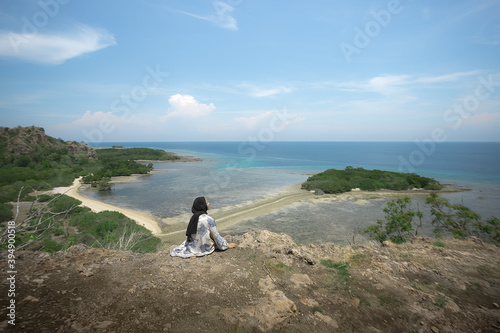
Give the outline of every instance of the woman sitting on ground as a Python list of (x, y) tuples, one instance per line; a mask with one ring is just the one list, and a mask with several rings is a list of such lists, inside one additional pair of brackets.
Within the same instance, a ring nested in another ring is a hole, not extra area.
[(219, 250), (225, 250), (236, 247), (236, 244), (232, 243), (228, 244), (224, 238), (218, 233), (214, 219), (207, 214), (207, 211), (210, 207), (210, 203), (203, 197), (199, 197), (194, 200), (192, 208), (191, 210), (193, 214), (188, 225), (186, 232), (187, 239), (183, 243), (172, 250), (170, 254), (172, 256), (178, 256), (183, 258), (187, 258), (195, 256), (202, 256), (210, 254), (217, 248)]

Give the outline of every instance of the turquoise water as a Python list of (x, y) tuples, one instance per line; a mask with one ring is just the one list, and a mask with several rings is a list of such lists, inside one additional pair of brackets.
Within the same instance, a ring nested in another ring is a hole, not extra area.
[[(188, 213), (194, 197), (203, 195), (208, 198), (213, 208), (221, 208), (252, 200), (304, 181), (312, 174), (331, 168), (343, 169), (348, 166), (395, 171), (412, 172), (434, 178), (443, 183), (471, 189), (470, 191), (444, 195), (452, 202), (462, 203), (478, 212), (485, 217), (500, 216), (500, 143), (445, 143), (420, 145), (410, 142), (272, 142), (265, 143), (235, 142), (154, 142), (140, 143), (115, 142), (101, 144), (101, 146), (120, 145), (126, 147), (140, 147), (155, 148), (203, 158), (202, 162), (177, 163), (173, 162), (153, 163), (156, 170), (167, 169), (173, 171), (143, 177), (130, 183), (116, 184), (111, 193), (101, 193), (87, 190), (84, 195), (118, 206), (149, 212), (161, 218)], [(248, 228), (265, 228), (282, 233), (291, 228), (297, 231), (297, 226), (291, 227), (293, 221), (300, 220), (307, 224), (307, 232), (287, 231), (305, 242), (338, 241), (340, 237), (319, 237), (314, 226), (320, 220), (334, 220), (335, 230), (346, 229), (347, 234), (357, 227), (352, 225), (361, 221), (361, 226), (375, 222), (376, 218), (384, 217), (381, 209), (386, 205), (384, 201), (374, 201), (372, 205), (365, 207), (343, 203), (313, 209), (298, 206), (292, 217), (288, 218), (285, 213), (239, 225), (233, 232), (243, 232)], [(318, 220), (310, 219), (311, 214), (316, 214)], [(299, 238), (310, 233), (312, 237)]]

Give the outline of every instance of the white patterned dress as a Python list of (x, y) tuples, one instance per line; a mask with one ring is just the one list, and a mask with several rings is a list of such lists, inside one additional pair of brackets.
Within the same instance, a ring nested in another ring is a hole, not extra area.
[(170, 255), (185, 258), (196, 256), (203, 256), (213, 253), (216, 247), (219, 250), (228, 250), (228, 245), (225, 239), (218, 233), (214, 219), (206, 214), (202, 214), (199, 218), (197, 228), (197, 233), (191, 236), (192, 241), (189, 242), (186, 240), (180, 245), (175, 248), (171, 251)]

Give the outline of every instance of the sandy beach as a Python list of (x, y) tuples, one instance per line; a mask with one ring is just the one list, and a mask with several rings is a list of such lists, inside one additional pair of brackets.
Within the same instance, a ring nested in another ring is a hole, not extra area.
[(149, 230), (155, 235), (161, 234), (161, 230), (156, 219), (152, 216), (146, 213), (124, 208), (114, 206), (90, 199), (78, 193), (78, 190), (82, 185), (80, 181), (81, 178), (77, 178), (70, 187), (58, 187), (53, 189), (52, 192), (54, 194), (58, 193), (67, 195), (81, 201), (83, 206), (90, 208), (93, 212), (110, 211), (116, 211), (121, 213), (133, 220), (139, 225), (143, 226)]

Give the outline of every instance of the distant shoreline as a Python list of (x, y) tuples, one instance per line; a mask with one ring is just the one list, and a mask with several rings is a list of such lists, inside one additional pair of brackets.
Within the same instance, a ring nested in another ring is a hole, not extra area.
[[(159, 160), (153, 160), (143, 159), (135, 160), (135, 162), (144, 163), (166, 162), (193, 162), (202, 161), (204, 160), (198, 157), (187, 155), (180, 155), (176, 153), (163, 150), (166, 152), (179, 158), (175, 159)], [(91, 148), (95, 150), (106, 149), (129, 149), (128, 147), (118, 146), (112, 146), (108, 147), (93, 147)]]

